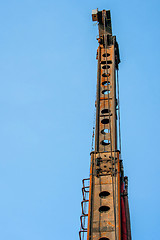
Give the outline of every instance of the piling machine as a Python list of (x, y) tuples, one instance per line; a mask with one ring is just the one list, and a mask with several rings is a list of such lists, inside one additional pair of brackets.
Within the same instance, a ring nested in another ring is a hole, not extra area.
[(119, 85), (118, 72), (120, 60), (118, 43), (115, 36), (112, 35), (111, 17), (109, 10), (98, 11), (97, 9), (92, 11), (92, 20), (98, 22), (99, 35), (97, 38), (99, 46), (98, 46), (96, 58), (98, 62), (97, 71), (96, 113), (94, 143), (94, 148), (91, 152), (90, 177), (82, 181), (83, 185), (82, 190), (83, 199), (81, 203), (82, 209), (82, 214), (80, 218), (81, 225), (79, 235), (80, 240), (131, 240), (130, 219), (128, 200), (128, 177), (124, 176), (123, 166), (123, 162), (121, 158), (121, 145), (120, 122), (119, 89)]

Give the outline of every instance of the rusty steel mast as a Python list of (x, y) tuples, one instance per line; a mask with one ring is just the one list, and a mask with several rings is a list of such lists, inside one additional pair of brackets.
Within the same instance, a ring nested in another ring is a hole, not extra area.
[(97, 58), (98, 62), (97, 77), (96, 111), (95, 135), (94, 139), (95, 145), (94, 149), (91, 153), (90, 178), (82, 180), (83, 184), (82, 191), (83, 195), (82, 208), (82, 214), (80, 218), (81, 222), (81, 228), (79, 233), (80, 239), (95, 240), (131, 240), (130, 219), (128, 201), (128, 178), (124, 177), (123, 164), (121, 158), (121, 148), (120, 125), (119, 100), (118, 67), (120, 61), (118, 44), (115, 36), (112, 35), (111, 19), (109, 10), (98, 11), (98, 9), (92, 11), (92, 20), (98, 22), (99, 36), (97, 39), (99, 44), (97, 51)]

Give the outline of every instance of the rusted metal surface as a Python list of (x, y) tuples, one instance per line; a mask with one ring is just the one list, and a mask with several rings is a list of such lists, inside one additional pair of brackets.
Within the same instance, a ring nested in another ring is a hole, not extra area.
[(115, 61), (115, 47), (116, 39), (112, 34), (110, 12), (105, 10), (100, 12), (96, 10), (93, 13), (92, 17), (93, 21), (98, 21), (99, 25), (99, 39), (98, 37), (99, 46), (97, 52), (98, 65), (97, 78), (97, 88), (96, 111), (96, 119), (95, 142), (95, 150), (92, 154), (92, 163), (91, 168), (92, 180), (90, 180), (90, 189), (91, 193), (89, 199), (89, 209), (90, 215), (88, 219), (88, 227), (87, 240), (105, 239), (117, 240), (121, 239), (120, 207), (119, 201), (120, 201), (118, 196), (120, 191), (119, 162), (119, 153), (117, 147), (117, 134), (116, 111), (116, 89), (115, 72), (116, 68)]
[[(124, 240), (123, 235), (121, 230), (122, 226), (122, 221), (121, 200), (123, 200), (124, 215), (125, 223), (123, 226), (126, 231), (129, 231), (130, 226), (126, 224), (129, 212), (127, 203), (125, 198), (121, 198), (121, 187), (124, 183), (122, 162), (120, 159), (120, 153), (117, 142), (118, 137), (117, 130), (117, 100), (116, 77), (116, 70), (118, 69), (118, 65), (120, 61), (119, 57), (118, 44), (115, 36), (112, 36), (112, 32), (110, 12), (105, 10), (99, 11), (97, 9), (92, 11), (92, 20), (98, 22), (99, 36), (97, 39), (99, 44), (97, 51), (97, 55), (96, 59), (98, 60), (97, 75), (96, 113), (95, 142), (95, 147), (91, 154), (90, 176), (89, 183), (86, 187), (84, 179), (83, 181), (82, 193), (83, 195), (83, 200), (81, 204), (82, 208), (81, 227), (79, 234), (81, 240)], [(86, 218), (88, 218), (87, 227), (86, 226)], [(129, 240), (132, 238), (126, 238)]]
[(127, 240), (131, 240), (131, 233), (130, 218), (129, 206), (128, 199), (128, 177), (124, 177), (125, 186), (124, 195), (125, 212), (126, 216), (126, 222), (127, 236)]

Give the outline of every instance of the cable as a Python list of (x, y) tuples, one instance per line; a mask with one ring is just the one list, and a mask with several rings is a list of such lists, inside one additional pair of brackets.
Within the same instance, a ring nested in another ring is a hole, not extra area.
[(96, 108), (94, 108), (94, 112), (93, 123), (93, 128), (92, 137), (91, 150), (92, 152), (94, 149), (94, 143), (95, 129), (95, 120), (96, 112)]
[(119, 82), (118, 69), (117, 70), (117, 90), (118, 104), (118, 113), (119, 127), (119, 144), (120, 154), (121, 152), (121, 135), (120, 120), (120, 107), (119, 92)]

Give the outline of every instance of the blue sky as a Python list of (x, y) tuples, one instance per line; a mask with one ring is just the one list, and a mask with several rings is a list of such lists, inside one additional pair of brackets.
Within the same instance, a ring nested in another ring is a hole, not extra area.
[(89, 169), (95, 97), (97, 65), (96, 57), (98, 27), (91, 21), (91, 10), (96, 9), (111, 9), (113, 32), (119, 41), (121, 61), (119, 74), (120, 82), (121, 123), (122, 139), (122, 154), (126, 173), (129, 177), (129, 196), (133, 239), (140, 240), (158, 239), (159, 233), (159, 200), (160, 196), (159, 189), (160, 175), (159, 144), (160, 128), (159, 121), (160, 115), (159, 102), (160, 82), (159, 78), (160, 28), (160, 22), (159, 18), (160, 4), (158, 0), (127, 1), (109, 0), (68, 1), (34, 0), (6, 0), (0, 2), (0, 147), (0, 239), (5, 240), (63, 240), (78, 239), (78, 233), (80, 225), (79, 217), (81, 213), (80, 203), (81, 199), (81, 180), (89, 176)]

